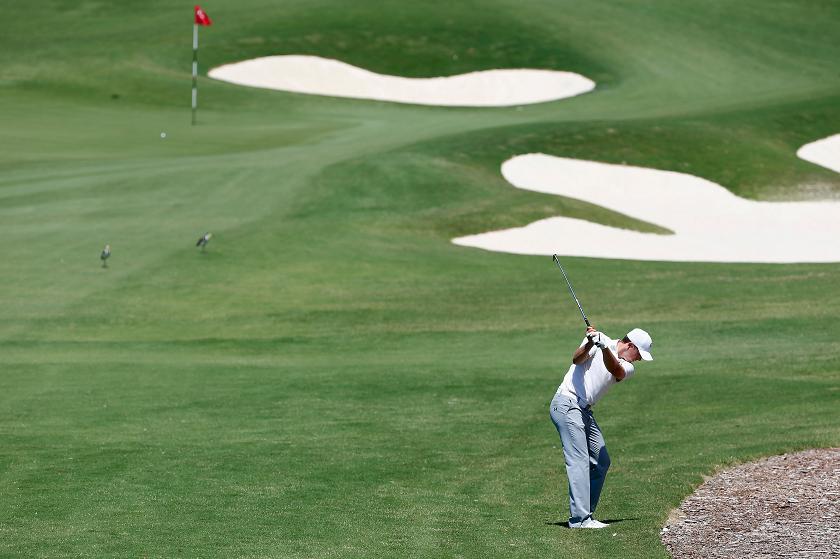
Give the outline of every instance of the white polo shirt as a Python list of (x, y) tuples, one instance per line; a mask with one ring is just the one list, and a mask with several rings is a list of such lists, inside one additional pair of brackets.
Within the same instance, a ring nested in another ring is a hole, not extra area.
[[(613, 375), (609, 372), (604, 364), (601, 349), (593, 345), (589, 352), (589, 357), (582, 363), (578, 365), (572, 364), (565, 376), (563, 382), (558, 388), (558, 392), (577, 399), (581, 405), (588, 405), (592, 406), (600, 400), (612, 386), (618, 382)], [(633, 364), (617, 357), (617, 340), (608, 339), (607, 348), (614, 354), (625, 371), (624, 381), (628, 380), (635, 373)], [(589, 341), (585, 338), (579, 347), (583, 347)]]

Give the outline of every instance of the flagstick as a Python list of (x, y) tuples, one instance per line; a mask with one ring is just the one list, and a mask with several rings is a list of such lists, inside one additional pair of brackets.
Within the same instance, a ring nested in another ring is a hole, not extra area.
[(197, 99), (197, 86), (198, 50), (198, 24), (194, 22), (193, 45), (192, 81), (192, 125), (196, 125)]

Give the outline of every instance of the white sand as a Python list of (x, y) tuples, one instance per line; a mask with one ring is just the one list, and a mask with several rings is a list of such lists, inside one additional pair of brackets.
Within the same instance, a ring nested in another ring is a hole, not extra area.
[(207, 73), (212, 78), (241, 85), (311, 94), (441, 106), (510, 106), (537, 103), (567, 98), (590, 91), (596, 86), (594, 82), (578, 74), (558, 71), (525, 69), (491, 70), (446, 77), (426, 78), (407, 78), (377, 74), (342, 62), (314, 56), (285, 55), (259, 58), (217, 67)]
[(840, 133), (805, 145), (797, 151), (797, 156), (805, 160), (827, 168), (840, 173)]
[(458, 238), (452, 241), (459, 245), (517, 254), (544, 255), (554, 254), (637, 260), (789, 263), (794, 262), (840, 262), (840, 202), (756, 202), (737, 197), (720, 185), (688, 174), (562, 158), (541, 154), (528, 154), (512, 158), (502, 165), (502, 175), (517, 188), (581, 199), (675, 231), (673, 235), (645, 234), (563, 217), (544, 219), (523, 227)]

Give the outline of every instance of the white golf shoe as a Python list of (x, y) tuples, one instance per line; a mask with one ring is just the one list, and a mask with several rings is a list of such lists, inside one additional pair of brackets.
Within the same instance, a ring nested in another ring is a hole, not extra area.
[(579, 528), (596, 529), (605, 528), (609, 525), (591, 518), (590, 518), (580, 523), (572, 524), (570, 522), (570, 528)]

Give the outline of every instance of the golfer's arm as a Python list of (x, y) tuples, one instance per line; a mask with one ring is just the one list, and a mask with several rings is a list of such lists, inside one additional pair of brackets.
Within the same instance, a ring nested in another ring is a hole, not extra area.
[(608, 371), (614, 376), (617, 381), (621, 381), (625, 377), (626, 373), (624, 369), (621, 365), (618, 359), (610, 350), (604, 349), (602, 352), (603, 362)]
[(578, 348), (575, 352), (572, 360), (573, 364), (578, 365), (586, 361), (589, 357), (589, 352), (593, 345), (592, 341), (588, 340), (586, 344)]

